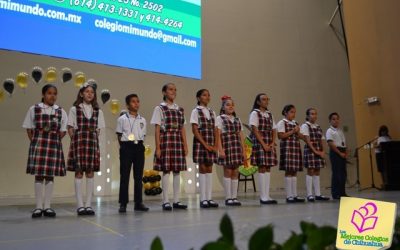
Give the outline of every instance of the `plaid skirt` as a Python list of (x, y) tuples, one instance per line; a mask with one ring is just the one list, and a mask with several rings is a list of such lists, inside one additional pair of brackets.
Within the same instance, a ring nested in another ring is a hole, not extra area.
[[(256, 137), (252, 134), (251, 137), (253, 144), (252, 148), (251, 161), (251, 165), (256, 166), (266, 166), (271, 167), (276, 166), (278, 162), (277, 161), (276, 151), (275, 150), (269, 151), (265, 151), (262, 146), (258, 141)], [(260, 132), (261, 134), (265, 143), (270, 144), (271, 140), (268, 140), (268, 137), (267, 139), (265, 133)]]
[(97, 135), (97, 131), (83, 130), (76, 130), (73, 137), (71, 141), (68, 157), (67, 163), (69, 171), (90, 172), (98, 172), (100, 169), (100, 155), (99, 144)]
[(61, 140), (59, 131), (51, 131), (47, 132), (42, 130), (34, 130), (32, 140), (30, 144), (29, 151), (26, 173), (29, 174), (39, 176), (65, 176), (66, 174), (65, 163)]
[(227, 157), (223, 158), (219, 157), (218, 162), (219, 165), (230, 168), (236, 168), (243, 164), (244, 162), (242, 147), (240, 141), (240, 137), (239, 133), (223, 133), (221, 137), (225, 155)]
[[(317, 155), (313, 153), (309, 146), (307, 145), (305, 145), (304, 150), (304, 167), (307, 168), (312, 168), (319, 169), (324, 167), (325, 163), (324, 159)], [(321, 149), (321, 147), (317, 144), (319, 143), (313, 143), (313, 147), (317, 149), (316, 150), (320, 151)]]
[(161, 155), (159, 159), (154, 154), (154, 163), (153, 168), (154, 170), (167, 172), (171, 171), (176, 172), (185, 171), (187, 168), (186, 161), (181, 133), (180, 129), (170, 129), (172, 130), (160, 131), (160, 145)]
[(280, 145), (280, 160), (279, 169), (285, 171), (289, 171), (293, 172), (302, 171), (303, 169), (302, 160), (302, 156), (300, 143), (298, 139), (294, 139), (290, 137), (284, 140), (281, 140)]

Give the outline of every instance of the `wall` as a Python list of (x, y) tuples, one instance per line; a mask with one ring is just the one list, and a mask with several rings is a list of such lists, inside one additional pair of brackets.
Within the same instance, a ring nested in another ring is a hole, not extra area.
[[(281, 119), (280, 111), (285, 104), (292, 103), (296, 105), (298, 112), (298, 120), (303, 122), (305, 109), (311, 106), (318, 108), (320, 117), (319, 122), (325, 130), (328, 126), (327, 116), (330, 112), (337, 111), (342, 114), (343, 121), (349, 128), (348, 137), (350, 145), (354, 145), (354, 124), (348, 68), (346, 61), (345, 51), (327, 24), (337, 1), (308, 0), (304, 1), (286, 0), (258, 0), (247, 2), (236, 0), (221, 0), (217, 1), (203, 1), (203, 79), (199, 81), (127, 69), (15, 52), (0, 51), (1, 66), (0, 79), (13, 77), (20, 71), (29, 71), (36, 65), (46, 68), (51, 65), (58, 69), (69, 67), (74, 71), (84, 71), (88, 77), (97, 79), (100, 89), (108, 88), (113, 97), (122, 101), (127, 93), (136, 92), (141, 96), (141, 112), (149, 121), (153, 108), (161, 99), (161, 86), (168, 81), (176, 82), (178, 92), (177, 103), (185, 108), (187, 120), (191, 110), (195, 104), (195, 92), (201, 88), (210, 89), (212, 97), (211, 107), (218, 111), (220, 104), (219, 97), (226, 93), (234, 97), (238, 114), (246, 124), (255, 95), (260, 92), (267, 92), (271, 99), (271, 109), (276, 119)], [(0, 154), (2, 173), (0, 180), (0, 196), (32, 196), (32, 177), (24, 175), (28, 146), (28, 141), (21, 125), (28, 107), (40, 99), (40, 86), (31, 83), (25, 93), (17, 88), (14, 95), (0, 104), (2, 119), (0, 126)], [(116, 116), (112, 115), (108, 104), (103, 106), (107, 125), (107, 149), (111, 155), (106, 165), (111, 166), (112, 184), (112, 193), (116, 194), (119, 180), (117, 146), (114, 134)], [(59, 84), (59, 104), (68, 110), (78, 90), (72, 84)], [(69, 196), (73, 194), (72, 174), (64, 178), (58, 178), (55, 187), (55, 196)], [(284, 185), (282, 172), (274, 168), (273, 172), (272, 190), (282, 189)], [(322, 187), (329, 186), (330, 168), (322, 170)], [(214, 190), (221, 191), (221, 168), (217, 167)], [(149, 135), (146, 143), (153, 145), (153, 129), (149, 127)], [(304, 188), (304, 174), (300, 174), (299, 187)], [(189, 124), (186, 128), (190, 142), (192, 137)], [(146, 161), (146, 168), (151, 168), (151, 156)], [(68, 140), (64, 139), (64, 150), (68, 149)], [(194, 191), (185, 187), (188, 192)], [(188, 176), (183, 176), (184, 182)]]
[[(357, 135), (357, 145), (362, 145), (377, 136), (379, 126), (386, 124), (389, 128), (391, 136), (395, 139), (399, 139), (400, 135), (399, 129), (400, 125), (400, 117), (397, 112), (396, 108), (400, 106), (400, 99), (398, 98), (400, 78), (400, 71), (397, 69), (400, 64), (400, 34), (398, 31), (400, 2), (395, 0), (385, 0), (381, 1), (367, 0), (344, 0), (345, 26), (348, 42), (350, 61), (353, 102)], [(371, 175), (368, 149), (361, 149), (360, 154), (360, 178), (362, 186), (367, 187), (371, 185)], [(381, 100), (380, 105), (366, 105), (365, 99), (372, 96), (378, 96)], [(375, 160), (373, 157), (373, 165), (376, 185), (379, 187), (382, 181), (376, 170)]]

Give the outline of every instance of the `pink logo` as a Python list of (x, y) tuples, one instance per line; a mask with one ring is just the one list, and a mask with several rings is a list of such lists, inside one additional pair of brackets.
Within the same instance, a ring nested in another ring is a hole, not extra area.
[(368, 230), (374, 229), (376, 225), (378, 218), (377, 216), (373, 216), (377, 213), (377, 208), (376, 204), (372, 202), (368, 202), (357, 210), (354, 210), (352, 216), (351, 223), (355, 226), (359, 233), (361, 233)]

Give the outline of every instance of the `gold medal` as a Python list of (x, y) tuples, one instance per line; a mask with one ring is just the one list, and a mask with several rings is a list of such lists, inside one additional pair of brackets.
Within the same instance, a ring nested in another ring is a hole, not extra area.
[(42, 129), (46, 132), (49, 132), (50, 131), (50, 127), (49, 126), (46, 126)]
[(178, 128), (179, 127), (177, 123), (174, 123), (170, 126), (173, 128)]
[(132, 133), (128, 135), (128, 140), (130, 141), (134, 141), (135, 139), (135, 137), (133, 133)]

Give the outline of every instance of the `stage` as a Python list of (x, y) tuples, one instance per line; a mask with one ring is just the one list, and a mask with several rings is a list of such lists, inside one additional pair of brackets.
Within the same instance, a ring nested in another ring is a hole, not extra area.
[[(93, 205), (97, 216), (89, 217), (77, 217), (75, 210), (74, 198), (54, 198), (54, 207), (58, 215), (55, 219), (47, 218), (31, 219), (30, 212), (34, 205), (34, 200), (29, 198), (19, 199), (4, 198), (0, 200), (0, 249), (52, 249), (63, 250), (94, 249), (98, 250), (121, 249), (150, 249), (150, 245), (155, 236), (160, 236), (165, 249), (200, 249), (207, 241), (216, 240), (219, 236), (219, 221), (226, 212), (232, 219), (235, 230), (235, 241), (240, 249), (247, 249), (247, 242), (250, 236), (257, 228), (270, 223), (274, 225), (274, 238), (276, 242), (282, 242), (288, 238), (292, 231), (300, 232), (299, 222), (303, 220), (315, 223), (319, 225), (330, 225), (336, 227), (338, 214), (339, 202), (335, 201), (295, 204), (286, 204), (283, 193), (272, 193), (273, 197), (278, 199), (279, 205), (260, 206), (258, 202), (258, 193), (249, 192), (246, 194), (242, 193), (238, 196), (242, 202), (242, 207), (224, 207), (222, 193), (215, 194), (215, 200), (221, 204), (219, 209), (200, 209), (198, 205), (198, 195), (188, 196), (181, 199), (189, 205), (188, 211), (181, 211), (165, 212), (161, 210), (159, 197), (146, 198), (145, 202), (150, 208), (149, 213), (134, 212), (132, 206), (128, 206), (127, 214), (118, 214), (118, 205), (116, 197), (97, 198)], [(351, 188), (348, 193), (352, 196), (400, 203), (400, 191), (381, 192), (372, 190), (360, 192)]]

